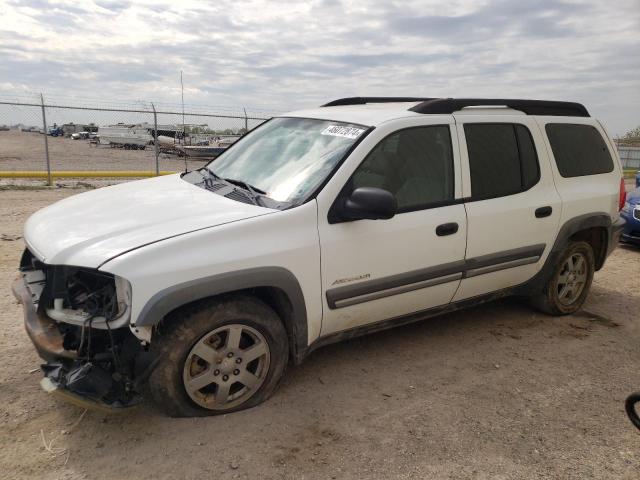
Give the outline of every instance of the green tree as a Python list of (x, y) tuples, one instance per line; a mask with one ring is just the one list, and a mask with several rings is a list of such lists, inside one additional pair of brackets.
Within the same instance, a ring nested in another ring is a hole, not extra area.
[(640, 141), (640, 126), (637, 127), (627, 132), (622, 138), (623, 140), (627, 140)]

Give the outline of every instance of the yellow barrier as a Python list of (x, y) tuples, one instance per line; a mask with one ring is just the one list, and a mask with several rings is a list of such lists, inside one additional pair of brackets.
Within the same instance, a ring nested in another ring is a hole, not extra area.
[[(157, 174), (152, 171), (60, 171), (51, 173), (52, 178), (134, 178), (153, 177)], [(39, 171), (0, 171), (0, 178), (48, 178), (47, 172)], [(167, 175), (177, 173), (172, 171), (161, 171), (159, 175)]]

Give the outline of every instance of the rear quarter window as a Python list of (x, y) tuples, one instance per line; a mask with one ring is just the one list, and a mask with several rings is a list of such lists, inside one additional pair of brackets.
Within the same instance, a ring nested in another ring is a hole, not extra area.
[(545, 128), (559, 172), (565, 178), (608, 173), (613, 172), (614, 164), (606, 144), (599, 131), (594, 127), (590, 125), (566, 124), (547, 124)]

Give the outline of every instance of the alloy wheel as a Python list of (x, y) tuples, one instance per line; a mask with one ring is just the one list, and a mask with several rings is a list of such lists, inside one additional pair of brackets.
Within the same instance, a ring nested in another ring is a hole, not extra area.
[(195, 403), (204, 408), (214, 410), (223, 410), (232, 408), (241, 404), (250, 398), (260, 387), (264, 381), (269, 370), (270, 358), (269, 346), (264, 336), (254, 328), (244, 324), (229, 324), (215, 329), (201, 337), (191, 349), (186, 358), (183, 371), (183, 384), (188, 395)]
[(558, 278), (557, 287), (558, 299), (561, 304), (568, 306), (572, 304), (579, 299), (586, 285), (588, 275), (587, 266), (587, 260), (582, 253), (575, 253), (567, 258), (562, 268)]

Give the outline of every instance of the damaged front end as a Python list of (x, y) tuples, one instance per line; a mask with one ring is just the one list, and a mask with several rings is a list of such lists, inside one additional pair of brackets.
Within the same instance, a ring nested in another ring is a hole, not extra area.
[(20, 267), (21, 276), (13, 283), (13, 293), (23, 305), (26, 329), (39, 354), (47, 363), (41, 366), (44, 373), (42, 385), (46, 391), (57, 394), (74, 403), (87, 407), (96, 407), (113, 411), (133, 406), (141, 402), (140, 383), (149, 376), (152, 364), (147, 342), (140, 340), (129, 328), (131, 295), (130, 286), (126, 280), (98, 270), (69, 266), (47, 265), (37, 260), (27, 248), (23, 255)]

